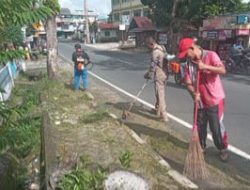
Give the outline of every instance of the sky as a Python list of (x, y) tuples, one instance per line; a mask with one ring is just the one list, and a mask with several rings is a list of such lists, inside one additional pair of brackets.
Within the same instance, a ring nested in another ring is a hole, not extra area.
[[(88, 9), (91, 10), (93, 10), (101, 15), (108, 15), (110, 13), (111, 9), (111, 0), (87, 0)], [(61, 6), (61, 8), (68, 8), (72, 11), (74, 12), (76, 10), (83, 10), (83, 8), (84, 0), (58, 0)]]

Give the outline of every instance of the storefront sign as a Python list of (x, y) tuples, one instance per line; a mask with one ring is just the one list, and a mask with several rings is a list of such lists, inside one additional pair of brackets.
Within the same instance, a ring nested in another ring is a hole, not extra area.
[(219, 33), (218, 39), (221, 40), (226, 40), (227, 38), (231, 38), (232, 36), (232, 30), (220, 30)]
[(207, 38), (207, 31), (202, 31), (202, 38), (205, 39)]
[(232, 30), (224, 30), (224, 32), (227, 38), (232, 38)]
[(239, 15), (235, 18), (237, 19), (237, 24), (247, 24), (249, 20), (249, 19), (247, 15)]
[(237, 37), (238, 36), (243, 35), (241, 36), (245, 35), (249, 35), (249, 29), (237, 29), (236, 32)]
[(220, 30), (219, 33), (218, 39), (221, 40), (226, 40), (226, 36), (224, 30)]
[(218, 39), (218, 32), (216, 31), (207, 31), (207, 37), (205, 38), (213, 40), (214, 39)]

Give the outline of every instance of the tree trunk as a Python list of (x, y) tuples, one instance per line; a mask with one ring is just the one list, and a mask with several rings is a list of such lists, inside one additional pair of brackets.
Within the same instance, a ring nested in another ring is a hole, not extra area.
[(58, 74), (58, 70), (57, 55), (57, 48), (58, 44), (57, 40), (56, 21), (56, 16), (52, 16), (47, 20), (46, 27), (47, 46), (47, 52), (48, 50), (47, 57), (47, 72), (49, 79), (53, 79), (57, 78)]
[(175, 48), (174, 46), (173, 33), (173, 26), (175, 22), (176, 11), (177, 5), (179, 1), (180, 0), (174, 0), (173, 5), (171, 16), (172, 17), (170, 25), (170, 32), (169, 30), (170, 35), (169, 40), (170, 38), (170, 51), (172, 54)]

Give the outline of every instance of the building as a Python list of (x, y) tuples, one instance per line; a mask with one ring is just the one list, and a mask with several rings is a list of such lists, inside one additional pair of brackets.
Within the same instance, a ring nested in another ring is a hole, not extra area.
[[(56, 20), (57, 24), (57, 28), (58, 36), (62, 36), (65, 38), (71, 38), (76, 32), (84, 33), (85, 27), (85, 22), (86, 16), (87, 15), (83, 14), (83, 10), (78, 10), (73, 13), (67, 8), (62, 8), (60, 13), (57, 17)], [(89, 11), (87, 17), (89, 22), (91, 23), (98, 19), (98, 15), (92, 11)]]
[(130, 20), (135, 16), (146, 16), (146, 18), (149, 14), (149, 9), (148, 7), (143, 5), (140, 0), (112, 0), (112, 6), (111, 19), (113, 23), (117, 23), (119, 24), (123, 22), (123, 24), (129, 25)]
[(244, 43), (245, 44), (243, 44), (245, 48), (249, 47), (250, 41), (249, 34), (250, 36), (250, 13), (246, 13), (246, 14), (225, 15), (213, 17), (206, 19), (203, 21), (203, 25), (200, 29), (200, 36), (204, 42), (204, 44), (203, 45), (212, 50), (215, 50), (220, 56), (223, 59), (228, 56), (229, 51), (232, 46), (236, 41), (238, 38), (242, 38)]
[(146, 46), (145, 41), (146, 37), (150, 35), (151, 36), (155, 36), (156, 34), (156, 28), (150, 19), (146, 17), (136, 16), (131, 20), (129, 27), (128, 32), (129, 30), (129, 34), (134, 35), (135, 35), (136, 46), (138, 47), (142, 47)]
[(118, 41), (118, 37), (119, 25), (111, 23), (100, 23), (99, 26), (98, 39), (96, 39), (100, 42), (116, 42)]

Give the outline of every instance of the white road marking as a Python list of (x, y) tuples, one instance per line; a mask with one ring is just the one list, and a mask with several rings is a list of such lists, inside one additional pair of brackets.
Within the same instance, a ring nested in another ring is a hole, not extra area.
[[(89, 74), (103, 82), (111, 87), (124, 94), (134, 99), (137, 97), (133, 95), (126, 91), (111, 83), (97, 75), (90, 71), (89, 70)], [(248, 160), (250, 160), (250, 155), (247, 153), (231, 145), (228, 145), (228, 150), (229, 150), (234, 153)], [(169, 113), (168, 114), (169, 118), (170, 118), (180, 124), (188, 128), (192, 129), (192, 125), (181, 119)], [(150, 108), (154, 108), (154, 105), (151, 104), (139, 98), (137, 98), (138, 102), (139, 102), (146, 106)], [(211, 135), (209, 134), (208, 133), (208, 138), (209, 140), (213, 140)], [(67, 58), (66, 57), (61, 55), (64, 59), (69, 60), (71, 63), (71, 60)]]

